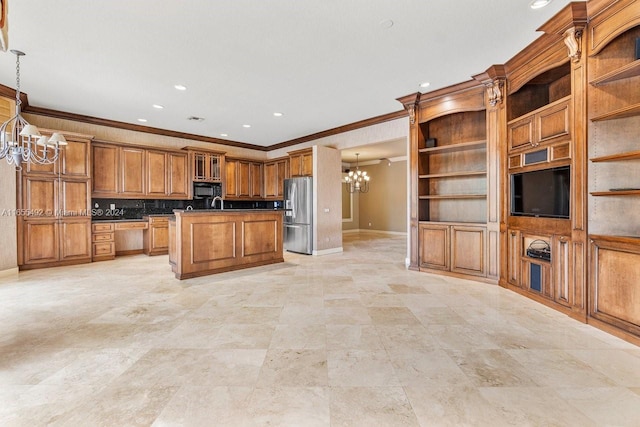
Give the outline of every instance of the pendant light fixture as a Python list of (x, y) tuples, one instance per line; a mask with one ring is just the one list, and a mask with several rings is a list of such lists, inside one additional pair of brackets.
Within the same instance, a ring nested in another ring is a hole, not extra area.
[(369, 183), (370, 177), (366, 171), (359, 171), (359, 153), (356, 153), (356, 171), (350, 170), (345, 178), (345, 183), (350, 193), (358, 192), (365, 193), (369, 191)]
[(16, 114), (11, 118), (0, 126), (0, 159), (5, 158), (9, 164), (14, 164), (17, 169), (21, 169), (21, 163), (52, 164), (59, 158), (60, 146), (67, 145), (66, 140), (62, 134), (54, 132), (50, 138), (41, 135), (37, 127), (28, 123), (21, 115), (20, 82), (20, 56), (26, 55), (22, 52), (17, 50), (10, 50), (16, 57)]

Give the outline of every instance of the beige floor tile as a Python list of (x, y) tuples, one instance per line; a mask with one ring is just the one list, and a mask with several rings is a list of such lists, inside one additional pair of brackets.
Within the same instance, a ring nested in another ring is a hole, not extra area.
[(373, 350), (383, 349), (384, 347), (377, 330), (373, 325), (326, 325), (326, 347), (330, 350), (352, 350), (356, 349)]
[(331, 387), (331, 427), (342, 426), (347, 427), (396, 426), (419, 426), (418, 421), (404, 391), (401, 387)]
[(331, 386), (367, 387), (396, 386), (400, 384), (394, 371), (388, 355), (385, 350), (330, 350), (328, 353), (328, 366), (329, 382)]
[(574, 407), (594, 421), (597, 425), (624, 426), (632, 427), (640, 425), (640, 396), (623, 387), (596, 387), (592, 388), (558, 388), (554, 391)]
[(328, 385), (327, 364), (327, 351), (323, 349), (292, 350), (290, 349), (270, 349), (268, 351), (258, 379), (258, 387), (265, 387), (283, 386), (292, 387), (322, 387)]
[(257, 387), (252, 394), (247, 414), (250, 419), (250, 426), (257, 426), (325, 427), (330, 425), (329, 400), (329, 390), (325, 387), (300, 387), (296, 386), (290, 387), (276, 386), (272, 387)]
[(163, 409), (153, 424), (154, 427), (184, 426), (203, 427), (209, 427), (213, 425), (223, 427), (247, 426), (251, 425), (248, 409), (253, 387), (201, 386), (186, 385), (181, 387)]
[(21, 426), (61, 425), (250, 426), (392, 426), (401, 425), (448, 426), (633, 425), (640, 397), (639, 348), (499, 286), (406, 270), (406, 237), (370, 232), (344, 234), (344, 252), (319, 257), (285, 253), (286, 263), (179, 281), (171, 274), (167, 256), (151, 257), (136, 255), (98, 263), (20, 272), (17, 278), (0, 278), (0, 425)]

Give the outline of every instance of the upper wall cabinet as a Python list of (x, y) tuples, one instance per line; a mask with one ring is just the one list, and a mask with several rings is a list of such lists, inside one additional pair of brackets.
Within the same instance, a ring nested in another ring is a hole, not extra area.
[(307, 149), (290, 152), (289, 151), (290, 177), (305, 176), (313, 176), (313, 157), (312, 148)]
[(211, 152), (203, 150), (199, 150), (191, 147), (186, 147), (188, 148), (191, 160), (191, 177), (194, 182), (222, 182), (222, 176), (224, 157), (224, 153), (215, 152)]
[(106, 143), (95, 143), (92, 147), (92, 163), (93, 167), (92, 198), (121, 198), (188, 199), (190, 183), (188, 176), (188, 153), (149, 149), (132, 146), (117, 145)]

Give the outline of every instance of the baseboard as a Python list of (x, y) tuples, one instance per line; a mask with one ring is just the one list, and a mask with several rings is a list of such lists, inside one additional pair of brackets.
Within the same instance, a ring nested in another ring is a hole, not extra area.
[(312, 251), (312, 255), (315, 256), (320, 256), (338, 253), (342, 253), (343, 252), (343, 248), (341, 247), (337, 247), (339, 248), (334, 248), (317, 251), (316, 250)]
[(18, 266), (13, 268), (6, 269), (4, 270), (0, 270), (0, 278), (11, 277), (18, 276), (19, 270)]

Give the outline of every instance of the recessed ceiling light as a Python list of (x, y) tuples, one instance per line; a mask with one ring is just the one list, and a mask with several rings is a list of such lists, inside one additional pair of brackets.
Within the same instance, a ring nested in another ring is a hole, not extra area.
[(144, 123), (148, 122), (147, 121), (147, 119), (139, 118), (138, 121)]
[(394, 24), (394, 22), (390, 19), (386, 19), (381, 21), (380, 21), (379, 25), (384, 29), (386, 29), (391, 28)]
[(220, 136), (222, 137), (226, 137), (229, 135), (225, 133), (221, 133)]
[(160, 109), (164, 109), (164, 106), (157, 104), (153, 104), (153, 106), (152, 104), (153, 108)]
[(251, 126), (252, 125), (246, 124), (241, 125), (245, 128), (250, 128)]
[(276, 117), (282, 117), (283, 115), (283, 113), (279, 112), (275, 112), (272, 114)]
[(428, 82), (424, 82), (422, 83), (421, 83), (418, 85), (422, 88), (426, 88), (430, 86), (430, 83)]
[(186, 86), (180, 84), (176, 84), (175, 86), (174, 84), (174, 88), (178, 90), (184, 91), (186, 90)]
[(533, 0), (530, 4), (531, 9), (539, 9), (549, 4), (552, 0)]

